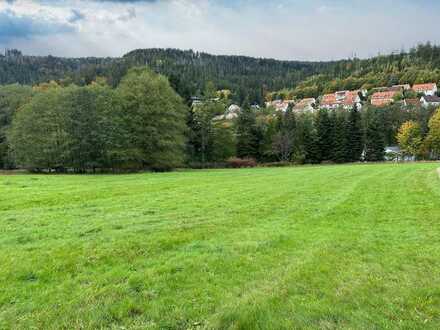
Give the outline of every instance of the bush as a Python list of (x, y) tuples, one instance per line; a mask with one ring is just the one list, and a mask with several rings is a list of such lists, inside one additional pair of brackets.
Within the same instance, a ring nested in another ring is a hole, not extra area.
[(235, 157), (228, 159), (228, 161), (227, 162), (230, 167), (235, 168), (244, 168), (255, 167), (257, 166), (257, 162), (252, 158), (236, 158)]

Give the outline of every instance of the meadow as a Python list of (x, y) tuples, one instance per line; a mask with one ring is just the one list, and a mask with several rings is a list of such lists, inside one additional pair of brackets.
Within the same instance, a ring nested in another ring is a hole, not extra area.
[(383, 164), (193, 171), (120, 175), (0, 175), (0, 329), (344, 329), (440, 329), (440, 181), (437, 171), (439, 163)]

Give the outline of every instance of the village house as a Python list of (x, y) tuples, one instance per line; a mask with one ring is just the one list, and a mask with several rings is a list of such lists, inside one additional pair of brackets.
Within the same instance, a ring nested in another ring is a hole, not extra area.
[(399, 92), (403, 92), (404, 90), (405, 89), (401, 86), (403, 85), (393, 85), (395, 86), (387, 87), (377, 87), (372, 89), (373, 94), (374, 93), (379, 92), (394, 92), (398, 93)]
[(286, 112), (289, 107), (289, 106), (294, 104), (294, 100), (277, 100), (270, 102), (266, 102), (266, 107), (272, 107), (277, 111)]
[(331, 109), (335, 109), (339, 107), (343, 107), (345, 109), (352, 109), (355, 105), (359, 108), (363, 107), (362, 106), (360, 95), (364, 91), (356, 90), (354, 91), (339, 91), (333, 94), (325, 94), (321, 100), (320, 107), (330, 110)]
[(409, 107), (420, 107), (421, 103), (419, 99), (418, 98), (414, 98), (412, 99), (405, 99), (403, 102), (404, 106)]
[(376, 92), (372, 95), (371, 99), (371, 103), (372, 105), (380, 107), (381, 106), (385, 106), (393, 103), (394, 101), (394, 97), (400, 92), (396, 91), (386, 91), (382, 92)]
[(431, 96), (427, 95), (429, 96), (422, 96), (420, 100), (421, 105), (426, 108), (431, 107), (439, 107), (440, 105), (440, 97), (436, 96), (437, 95)]
[(435, 96), (438, 90), (437, 85), (436, 83), (428, 83), (424, 84), (415, 84), (412, 89), (417, 93), (422, 93), (427, 96)]
[(340, 106), (340, 104), (336, 99), (336, 94), (327, 94), (323, 95), (320, 103), (320, 107), (323, 108), (330, 110), (330, 109), (334, 109)]
[(344, 109), (351, 109), (355, 106), (359, 109), (363, 108), (362, 107), (362, 105), (360, 95), (361, 91), (357, 90), (355, 91), (350, 91), (346, 92), (345, 97), (345, 98), (343, 101), (343, 105)]
[(392, 86), (394, 88), (398, 88), (402, 90), (403, 91), (407, 91), (411, 89), (411, 88), (410, 84), (401, 84)]
[(233, 105), (230, 105), (223, 115), (216, 116), (213, 120), (215, 121), (228, 120), (232, 120), (238, 118), (239, 114), (241, 111), (241, 107), (235, 104), (231, 104)]
[(307, 98), (298, 102), (293, 108), (294, 111), (301, 112), (312, 112), (316, 109), (314, 107), (316, 103), (316, 99), (314, 98)]

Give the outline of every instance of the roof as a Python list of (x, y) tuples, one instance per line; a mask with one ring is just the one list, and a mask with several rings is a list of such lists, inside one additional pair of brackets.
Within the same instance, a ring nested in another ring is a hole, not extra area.
[(416, 91), (427, 91), (435, 89), (438, 86), (434, 83), (427, 83), (425, 84), (416, 84), (413, 86), (413, 90)]
[(382, 92), (377, 92), (372, 95), (372, 99), (393, 99), (393, 97), (399, 92), (395, 91), (386, 91)]
[(324, 94), (322, 98), (321, 105), (332, 105), (336, 103), (336, 95), (334, 94)]
[(344, 105), (352, 105), (356, 103), (359, 95), (359, 91), (358, 90), (356, 91), (352, 91), (346, 92), (346, 95), (344, 101)]
[(426, 102), (431, 103), (440, 103), (440, 97), (436, 96), (423, 96), (423, 98), (424, 98)]
[(395, 85), (391, 87), (379, 87), (373, 88), (373, 91), (382, 92), (402, 92), (404, 88), (402, 85)]
[(407, 105), (416, 106), (420, 106), (420, 100), (416, 98), (414, 99), (405, 99), (406, 106)]
[(393, 102), (393, 99), (396, 94), (398, 94), (398, 91), (386, 91), (384, 92), (377, 92), (373, 94), (371, 100), (371, 104), (375, 106), (384, 106), (389, 104)]
[(303, 99), (296, 104), (294, 108), (294, 109), (299, 110), (297, 109), (302, 109), (309, 106), (313, 105), (316, 101), (316, 99), (314, 98), (305, 98), (307, 99)]

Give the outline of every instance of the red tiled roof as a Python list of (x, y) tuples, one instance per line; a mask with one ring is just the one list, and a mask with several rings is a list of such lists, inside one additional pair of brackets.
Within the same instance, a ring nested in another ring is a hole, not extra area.
[(333, 105), (337, 103), (336, 100), (336, 95), (334, 94), (324, 94), (321, 103), (321, 105)]
[(345, 97), (344, 104), (350, 106), (356, 103), (359, 91), (350, 91), (348, 92), (347, 92)]
[(419, 106), (420, 104), (420, 100), (416, 98), (414, 99), (406, 99), (405, 101), (407, 105), (415, 106)]
[(429, 91), (434, 89), (436, 88), (436, 84), (434, 83), (428, 83), (424, 84), (416, 84), (413, 86), (413, 90), (417, 92)]
[(386, 105), (392, 103), (393, 101), (394, 96), (399, 93), (396, 91), (387, 91), (383, 92), (377, 92), (372, 95), (371, 102), (373, 105), (378, 106)]

